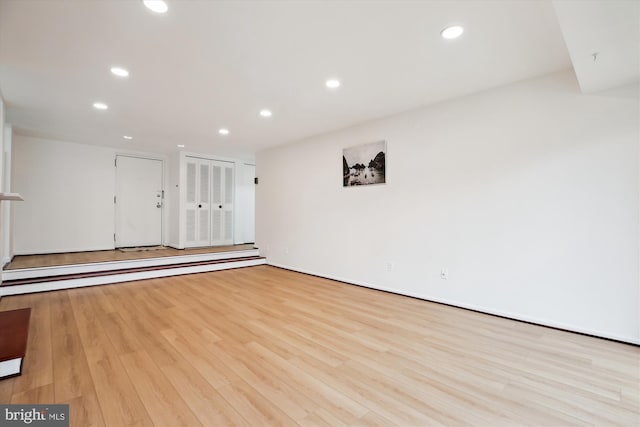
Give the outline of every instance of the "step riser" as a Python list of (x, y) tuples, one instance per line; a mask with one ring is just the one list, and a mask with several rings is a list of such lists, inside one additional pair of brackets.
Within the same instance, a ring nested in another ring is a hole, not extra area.
[(186, 267), (179, 267), (130, 273), (114, 274), (110, 275), (54, 281), (30, 284), (0, 287), (0, 296), (6, 296), (48, 291), (109, 284), (148, 279), (207, 272), (261, 265), (266, 263), (265, 258), (230, 262)]
[(104, 271), (121, 270), (133, 268), (159, 266), (194, 262), (213, 261), (236, 258), (255, 256), (259, 256), (259, 250), (247, 250), (241, 251), (211, 253), (163, 257), (111, 262), (70, 265), (65, 265), (49, 267), (39, 267), (24, 269), (8, 270), (2, 271), (2, 278), (3, 282), (14, 280), (46, 277), (97, 272)]

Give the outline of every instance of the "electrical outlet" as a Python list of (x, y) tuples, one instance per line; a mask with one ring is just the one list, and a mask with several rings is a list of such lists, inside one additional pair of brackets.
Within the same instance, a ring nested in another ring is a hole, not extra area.
[(448, 270), (447, 268), (443, 268), (441, 269), (440, 278), (443, 280), (447, 280), (448, 278)]
[(386, 268), (387, 272), (389, 272), (393, 271), (394, 267), (394, 263), (389, 261), (385, 263)]

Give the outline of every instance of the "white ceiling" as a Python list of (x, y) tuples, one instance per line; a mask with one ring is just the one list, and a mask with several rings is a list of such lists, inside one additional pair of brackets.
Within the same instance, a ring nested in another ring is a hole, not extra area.
[(591, 93), (638, 82), (640, 71), (640, 0), (628, 0), (617, 1), (609, 0), (556, 0), (554, 4), (564, 37), (581, 89), (585, 93)]
[[(251, 159), (258, 150), (456, 97), (572, 67), (563, 36), (570, 41), (569, 32), (579, 41), (585, 29), (570, 19), (575, 11), (557, 9), (568, 27), (561, 29), (551, 0), (443, 1), (200, 1), (168, 0), (169, 12), (161, 16), (147, 10), (139, 0), (120, 1), (58, 0), (0, 0), (0, 89), (8, 107), (8, 121), (22, 134), (145, 151), (168, 152), (178, 150), (175, 144), (186, 144), (185, 150)], [(459, 40), (443, 40), (438, 33), (450, 24), (463, 24), (466, 30)], [(128, 79), (118, 79), (108, 72), (112, 65), (120, 65), (131, 71)], [(333, 76), (343, 82), (339, 90), (327, 91), (323, 82)], [(107, 111), (96, 111), (91, 105), (100, 100), (111, 106)], [(270, 108), (275, 115), (267, 120), (257, 115), (261, 108)], [(588, 42), (576, 49), (580, 58), (592, 48)], [(595, 1), (607, 6), (637, 1)], [(223, 126), (232, 133), (225, 137), (216, 132)], [(132, 142), (123, 141), (122, 135), (133, 135)], [(604, 62), (607, 46), (599, 47)]]

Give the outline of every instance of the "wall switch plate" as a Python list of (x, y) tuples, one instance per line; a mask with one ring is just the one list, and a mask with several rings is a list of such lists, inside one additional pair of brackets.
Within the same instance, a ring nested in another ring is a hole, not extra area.
[(440, 278), (443, 280), (447, 280), (448, 278), (448, 269), (446, 268), (442, 268), (440, 275)]

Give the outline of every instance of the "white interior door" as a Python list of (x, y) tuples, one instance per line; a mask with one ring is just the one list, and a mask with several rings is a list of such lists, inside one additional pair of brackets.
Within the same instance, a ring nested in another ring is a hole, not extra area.
[(211, 228), (211, 245), (233, 245), (233, 232), (234, 228), (233, 220), (234, 196), (233, 192), (234, 186), (234, 164), (230, 162), (212, 161), (212, 169)]
[(197, 184), (198, 192), (198, 209), (197, 228), (198, 232), (195, 244), (197, 246), (211, 246), (211, 212), (212, 208), (211, 203), (211, 166), (209, 161), (205, 160), (200, 160), (198, 163), (198, 180)]
[(211, 226), (211, 181), (210, 160), (188, 157), (186, 157), (186, 233), (185, 246), (189, 247), (210, 246), (211, 242), (210, 232)]
[(197, 193), (197, 187), (196, 189), (198, 160), (187, 157), (185, 163), (186, 184), (185, 199), (185, 246), (190, 247), (194, 245), (196, 241), (197, 223), (196, 219), (198, 214)]
[(116, 224), (115, 247), (151, 246), (162, 245), (163, 184), (163, 162), (159, 160), (125, 156), (116, 156), (116, 185), (115, 210)]
[(186, 157), (185, 162), (186, 171), (185, 228), (185, 247), (195, 247), (225, 245), (233, 245), (233, 187), (234, 163), (210, 160), (192, 157)]

